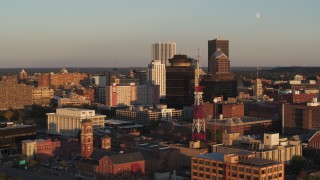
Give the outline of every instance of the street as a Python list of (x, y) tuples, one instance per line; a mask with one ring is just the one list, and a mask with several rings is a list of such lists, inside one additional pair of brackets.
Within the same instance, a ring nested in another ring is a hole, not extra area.
[(4, 172), (7, 176), (20, 177), (24, 180), (41, 180), (45, 179), (48, 180), (65, 179), (72, 180), (76, 180), (79, 178), (78, 177), (68, 172), (67, 176), (66, 173), (66, 171), (59, 171), (42, 167), (37, 167), (29, 169), (21, 169), (13, 168), (9, 166), (6, 166), (2, 165), (2, 168), (1, 166), (0, 171)]

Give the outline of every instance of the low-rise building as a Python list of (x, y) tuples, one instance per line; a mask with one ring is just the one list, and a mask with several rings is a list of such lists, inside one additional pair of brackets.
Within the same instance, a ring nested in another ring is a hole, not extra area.
[(64, 137), (66, 138), (52, 139), (46, 139), (26, 140), (22, 141), (22, 155), (28, 159), (34, 159), (43, 161), (47, 161), (55, 157), (59, 158), (66, 159), (73, 157), (79, 153), (80, 146), (79, 145), (78, 139), (72, 138), (68, 138)]
[[(37, 127), (34, 125), (30, 125), (16, 124), (12, 122), (7, 122), (5, 123), (1, 123), (0, 126), (0, 148), (6, 148), (9, 148), (15, 146), (20, 146), (22, 140), (33, 139), (36, 137), (36, 131)], [(1, 149), (0, 150), (0, 157), (2, 153)]]
[(302, 145), (300, 139), (290, 138), (280, 138), (278, 133), (265, 133), (261, 141), (258, 136), (241, 136), (237, 133), (231, 133), (229, 134), (224, 134), (223, 143), (224, 144), (212, 145), (212, 152), (228, 153), (232, 153), (236, 151), (240, 151), (244, 150), (254, 152), (256, 158), (258, 158), (276, 161), (289, 164), (291, 159), (296, 156), (302, 156)]
[(276, 161), (261, 159), (249, 156), (242, 156), (237, 154), (211, 153), (206, 153), (208, 154), (198, 155), (192, 158), (192, 170), (191, 179), (203, 179), (226, 180), (240, 179), (255, 180), (261, 180), (272, 179), (283, 180), (285, 179), (284, 168), (284, 164)]
[(282, 132), (285, 133), (293, 133), (293, 134), (306, 132), (314, 128), (320, 128), (320, 104), (318, 101), (317, 103), (317, 98), (313, 98), (313, 101), (309, 103), (305, 104), (284, 104), (283, 107), (283, 116), (282, 123), (283, 127)]
[(182, 120), (183, 116), (183, 110), (179, 110), (171, 108), (161, 107), (156, 108), (150, 107), (136, 106), (138, 107), (129, 107), (128, 109), (124, 110), (120, 109), (116, 111), (116, 119), (123, 120), (131, 121), (136, 123), (145, 125), (149, 124), (153, 121), (170, 121), (174, 120), (178, 121)]
[(104, 130), (104, 125), (105, 117), (107, 116), (103, 115), (95, 114), (95, 110), (80, 109), (74, 108), (58, 108), (57, 110), (56, 108), (56, 113), (47, 113), (48, 131), (49, 132), (47, 133), (64, 135), (76, 137), (77, 136), (81, 126), (81, 121), (85, 119), (88, 119), (93, 121), (93, 129), (94, 133), (96, 133), (101, 130)]
[(54, 96), (54, 90), (46, 87), (37, 87), (32, 89), (32, 100), (34, 105), (43, 106), (49, 106), (51, 103)]
[(258, 134), (262, 134), (266, 132), (279, 132), (280, 130), (281, 124), (281, 120), (279, 119), (264, 118), (254, 117), (245, 117), (237, 118), (239, 117), (229, 118), (223, 118), (219, 119), (212, 119), (206, 122), (206, 127), (212, 130), (212, 132), (218, 131), (222, 132), (231, 133), (239, 133), (242, 135)]

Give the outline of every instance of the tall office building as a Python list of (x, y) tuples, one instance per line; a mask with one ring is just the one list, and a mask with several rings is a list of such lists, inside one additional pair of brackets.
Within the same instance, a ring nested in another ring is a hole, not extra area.
[(155, 85), (159, 85), (160, 87), (160, 96), (161, 98), (165, 98), (166, 92), (166, 71), (165, 64), (162, 64), (160, 60), (153, 60), (148, 66), (148, 79), (149, 83)]
[(164, 65), (169, 66), (169, 62), (168, 60), (172, 58), (176, 53), (176, 43), (169, 42), (165, 43), (159, 43), (161, 42), (152, 44), (151, 50), (152, 55), (151, 60), (160, 60), (162, 64), (166, 64)]
[(211, 56), (220, 48), (223, 53), (228, 57), (229, 57), (229, 41), (227, 40), (221, 40), (219, 37), (218, 39), (210, 40), (208, 42), (208, 73), (212, 73), (213, 71), (213, 65), (214, 65), (211, 61)]
[(196, 67), (193, 59), (187, 57), (187, 55), (176, 55), (170, 60), (171, 66), (166, 66), (166, 102), (169, 108), (174, 108), (181, 109), (185, 106), (192, 106), (194, 102), (194, 98), (195, 74)]
[(229, 40), (223, 40), (219, 39), (209, 40), (208, 43), (208, 75), (199, 83), (203, 86), (205, 86), (203, 98), (205, 102), (212, 102), (213, 98), (220, 96), (223, 96), (224, 101), (229, 97), (237, 97), (237, 83), (234, 79), (234, 75), (232, 74), (230, 69), (229, 50)]

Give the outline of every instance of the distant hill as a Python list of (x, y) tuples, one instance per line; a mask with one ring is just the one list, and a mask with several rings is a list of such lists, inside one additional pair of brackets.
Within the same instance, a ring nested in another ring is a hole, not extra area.
[(314, 74), (320, 74), (320, 67), (276, 67), (278, 68), (274, 68), (269, 71), (272, 73), (292, 73), (305, 75)]

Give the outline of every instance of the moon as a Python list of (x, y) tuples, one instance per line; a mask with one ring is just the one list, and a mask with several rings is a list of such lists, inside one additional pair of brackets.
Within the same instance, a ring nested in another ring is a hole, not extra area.
[(261, 15), (258, 11), (256, 14), (256, 18), (259, 19), (260, 19)]

